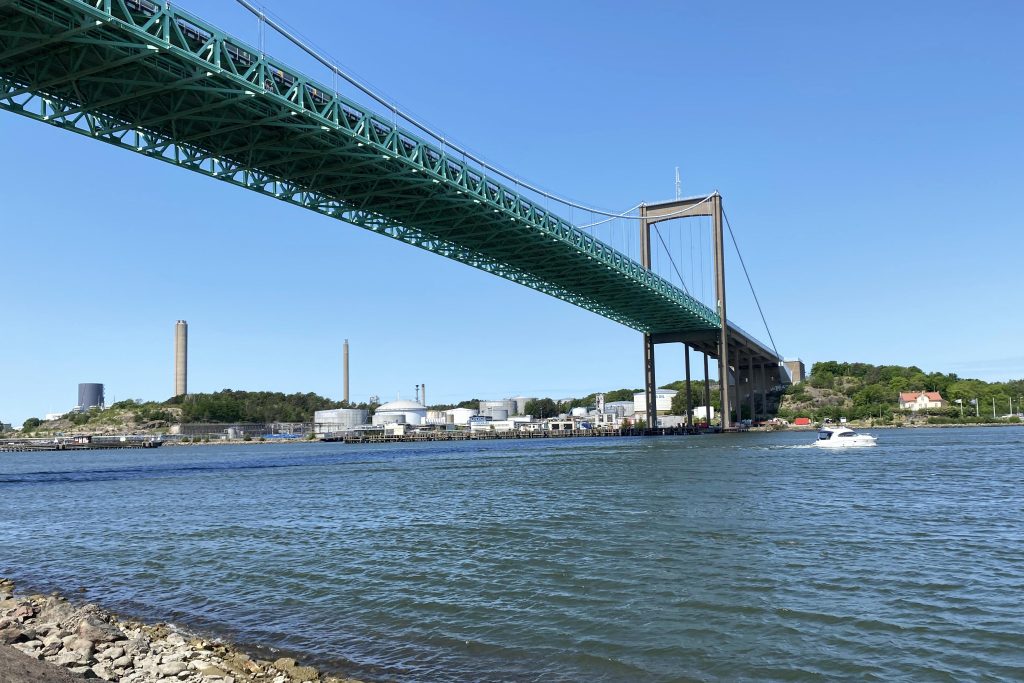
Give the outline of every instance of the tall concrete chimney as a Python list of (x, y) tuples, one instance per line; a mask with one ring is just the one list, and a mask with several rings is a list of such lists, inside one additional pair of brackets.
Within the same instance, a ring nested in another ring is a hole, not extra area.
[(343, 349), (343, 401), (348, 403), (350, 399), (349, 388), (349, 343), (347, 339), (345, 339)]
[(175, 391), (174, 395), (178, 396), (187, 394), (188, 326), (186, 321), (182, 320), (178, 320), (175, 327)]
[(425, 388), (425, 383), (421, 385), (421, 397), (422, 405), (427, 406)]

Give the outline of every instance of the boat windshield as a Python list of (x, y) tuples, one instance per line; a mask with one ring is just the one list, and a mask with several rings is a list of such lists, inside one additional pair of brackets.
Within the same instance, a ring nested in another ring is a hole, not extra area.
[(832, 432), (828, 431), (820, 431), (818, 435), (818, 440), (827, 440), (831, 438), (832, 434)]

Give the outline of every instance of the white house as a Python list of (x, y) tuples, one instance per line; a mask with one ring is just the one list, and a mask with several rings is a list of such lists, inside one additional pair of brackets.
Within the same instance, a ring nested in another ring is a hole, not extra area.
[(921, 391), (919, 392), (901, 392), (899, 396), (900, 409), (904, 410), (919, 411), (925, 409), (942, 408), (947, 405), (946, 401), (942, 398), (940, 392), (929, 392)]

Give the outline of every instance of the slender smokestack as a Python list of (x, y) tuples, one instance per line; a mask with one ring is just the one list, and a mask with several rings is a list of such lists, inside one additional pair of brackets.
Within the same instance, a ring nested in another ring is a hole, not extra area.
[(343, 352), (343, 399), (347, 404), (350, 398), (349, 389), (349, 343), (347, 339), (344, 341)]
[(415, 385), (415, 398), (416, 402), (419, 402), (419, 391), (420, 387), (419, 385)]
[(187, 395), (188, 327), (187, 322), (183, 320), (177, 320), (175, 328), (175, 391), (174, 396)]
[(427, 405), (426, 398), (425, 387), (425, 383), (421, 385), (421, 393), (422, 405), (426, 406)]

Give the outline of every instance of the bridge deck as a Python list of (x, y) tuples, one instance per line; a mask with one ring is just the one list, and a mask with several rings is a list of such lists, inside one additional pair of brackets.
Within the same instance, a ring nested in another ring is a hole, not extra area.
[(317, 211), (473, 266), (562, 299), (643, 332), (702, 332), (720, 328), (719, 315), (675, 286), (474, 167), (254, 49), (176, 7), (140, 0), (14, 0), (0, 5), (0, 107)]

